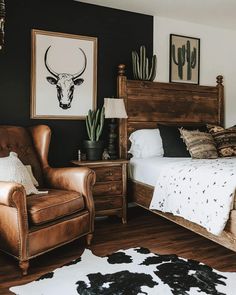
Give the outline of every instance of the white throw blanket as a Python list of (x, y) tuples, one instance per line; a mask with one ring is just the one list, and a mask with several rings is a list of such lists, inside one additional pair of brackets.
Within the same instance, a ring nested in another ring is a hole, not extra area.
[(223, 230), (229, 217), (229, 213), (232, 208), (236, 186), (236, 158), (218, 158), (220, 159), (209, 160), (201, 159), (171, 163), (164, 166), (158, 179), (150, 206), (150, 209), (155, 209), (164, 212), (169, 212), (205, 227), (210, 232), (218, 236)]

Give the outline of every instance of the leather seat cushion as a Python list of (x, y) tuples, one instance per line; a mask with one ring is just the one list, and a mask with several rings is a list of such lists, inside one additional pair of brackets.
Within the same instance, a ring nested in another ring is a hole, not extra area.
[(36, 225), (46, 223), (66, 216), (83, 210), (85, 206), (83, 196), (77, 192), (71, 191), (59, 190), (49, 189), (48, 194), (38, 195), (31, 195), (27, 197), (27, 209), (30, 223)]

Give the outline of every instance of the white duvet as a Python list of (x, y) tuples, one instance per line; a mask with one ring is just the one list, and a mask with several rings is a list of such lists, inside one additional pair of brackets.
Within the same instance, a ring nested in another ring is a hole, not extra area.
[(236, 158), (218, 158), (220, 159), (207, 160), (203, 159), (201, 160), (179, 161), (175, 163), (169, 163), (163, 166), (159, 175), (154, 191), (153, 197), (150, 205), (150, 209), (155, 209), (164, 212), (168, 212), (186, 219), (202, 226), (213, 234), (218, 235), (222, 232), (227, 222), (234, 198), (236, 186)]

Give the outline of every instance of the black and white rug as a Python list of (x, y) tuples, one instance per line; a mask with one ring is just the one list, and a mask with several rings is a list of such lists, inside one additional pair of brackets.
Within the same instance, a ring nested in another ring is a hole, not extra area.
[(121, 250), (108, 256), (102, 257), (95, 256), (90, 250), (86, 249), (81, 257), (71, 262), (56, 270), (41, 277), (37, 280), (27, 284), (10, 288), (10, 291), (18, 295), (79, 295), (135, 295), (139, 294), (164, 295), (189, 295), (209, 294), (212, 295), (236, 295), (236, 273), (224, 272), (220, 272), (206, 265), (193, 260), (187, 260), (175, 255), (159, 255), (151, 252), (145, 248), (131, 248), (127, 250)]

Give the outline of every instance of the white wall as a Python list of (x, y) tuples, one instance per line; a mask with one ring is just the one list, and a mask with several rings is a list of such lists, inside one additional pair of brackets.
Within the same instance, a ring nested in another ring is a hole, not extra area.
[(226, 127), (228, 127), (236, 124), (236, 31), (223, 29), (186, 22), (165, 18), (154, 16), (154, 53), (157, 54), (157, 75), (156, 80), (160, 82), (169, 82), (169, 34), (177, 34), (200, 38), (200, 85), (216, 85), (216, 76), (222, 74), (224, 78), (225, 94), (225, 119)]

